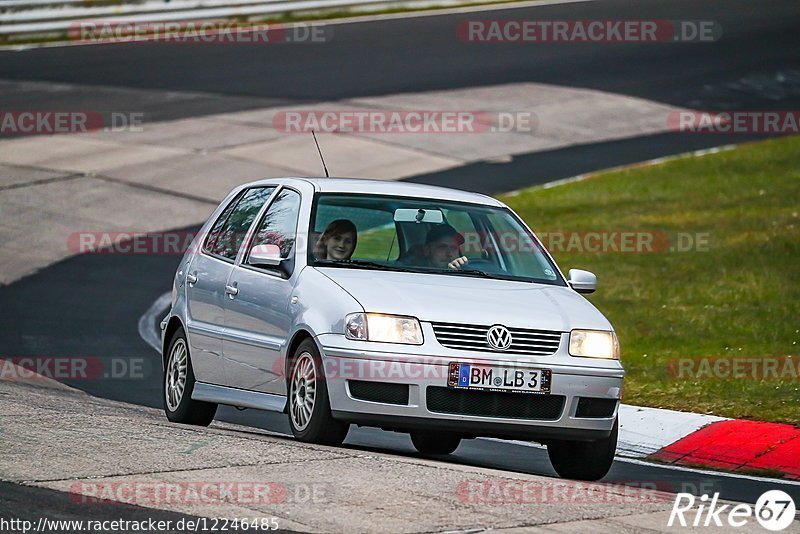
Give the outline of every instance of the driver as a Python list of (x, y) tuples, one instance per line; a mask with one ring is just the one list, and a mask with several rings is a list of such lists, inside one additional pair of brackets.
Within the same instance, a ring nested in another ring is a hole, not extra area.
[(449, 224), (435, 225), (427, 234), (423, 250), (423, 254), (427, 261), (430, 267), (445, 269), (460, 269), (469, 262), (468, 258), (461, 253), (461, 247), (465, 241), (464, 237), (451, 226)]

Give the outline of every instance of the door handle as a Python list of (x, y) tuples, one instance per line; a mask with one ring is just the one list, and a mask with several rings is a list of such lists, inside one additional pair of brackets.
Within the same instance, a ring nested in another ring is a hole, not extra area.
[(197, 282), (198, 281), (198, 277), (196, 275), (192, 274), (187, 274), (186, 279), (186, 280), (188, 284), (193, 284)]
[(231, 295), (231, 297), (238, 294), (238, 288), (234, 286), (229, 285), (225, 285), (225, 292), (230, 295)]

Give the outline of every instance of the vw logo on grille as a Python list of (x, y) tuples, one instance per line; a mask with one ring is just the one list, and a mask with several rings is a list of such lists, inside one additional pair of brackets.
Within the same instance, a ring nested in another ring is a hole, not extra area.
[(503, 351), (509, 348), (512, 343), (512, 337), (508, 329), (501, 325), (495, 325), (488, 330), (486, 338), (490, 347), (496, 350)]

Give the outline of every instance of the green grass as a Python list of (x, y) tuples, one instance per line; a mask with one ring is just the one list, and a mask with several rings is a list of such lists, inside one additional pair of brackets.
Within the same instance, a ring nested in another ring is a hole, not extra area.
[(383, 261), (396, 260), (399, 252), (398, 244), (396, 240), (396, 231), (394, 227), (379, 226), (368, 230), (364, 232), (359, 232), (357, 247), (354, 256), (359, 259)]
[(632, 404), (708, 413), (723, 416), (799, 424), (800, 420), (800, 382), (797, 378), (757, 380), (750, 378), (726, 379), (678, 379), (669, 372), (669, 363), (681, 358), (727, 357), (757, 358), (790, 356), (800, 359), (800, 137), (795, 136), (753, 144), (701, 157), (685, 157), (654, 166), (602, 173), (587, 180), (547, 189), (534, 188), (501, 197), (537, 231), (625, 231), (708, 234), (707, 251), (668, 251), (635, 254), (615, 252), (598, 253), (554, 252), (557, 261), (565, 272), (570, 268), (583, 268), (597, 273), (599, 291), (587, 297), (611, 320), (619, 335), (627, 376), (623, 400)]

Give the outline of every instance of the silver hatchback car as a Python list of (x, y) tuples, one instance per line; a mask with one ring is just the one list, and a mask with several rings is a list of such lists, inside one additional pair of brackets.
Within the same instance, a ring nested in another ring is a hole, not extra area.
[(536, 236), (512, 210), (494, 198), (456, 190), (406, 183), (330, 178), (287, 178), (260, 181), (235, 188), (212, 214), (181, 261), (174, 280), (172, 307), (162, 323), (165, 413), (171, 422), (210, 425), (218, 404), (285, 412), (296, 439), (331, 445), (342, 444), (351, 423), (410, 433), (414, 446), (423, 454), (447, 454), (455, 451), (461, 440), (485, 436), (536, 441), (545, 444), (553, 467), (562, 477), (595, 480), (603, 477), (612, 465), (617, 439), (617, 414), (624, 376), (616, 335), (609, 321), (580, 294), (595, 291), (595, 275), (572, 269), (566, 279)]

